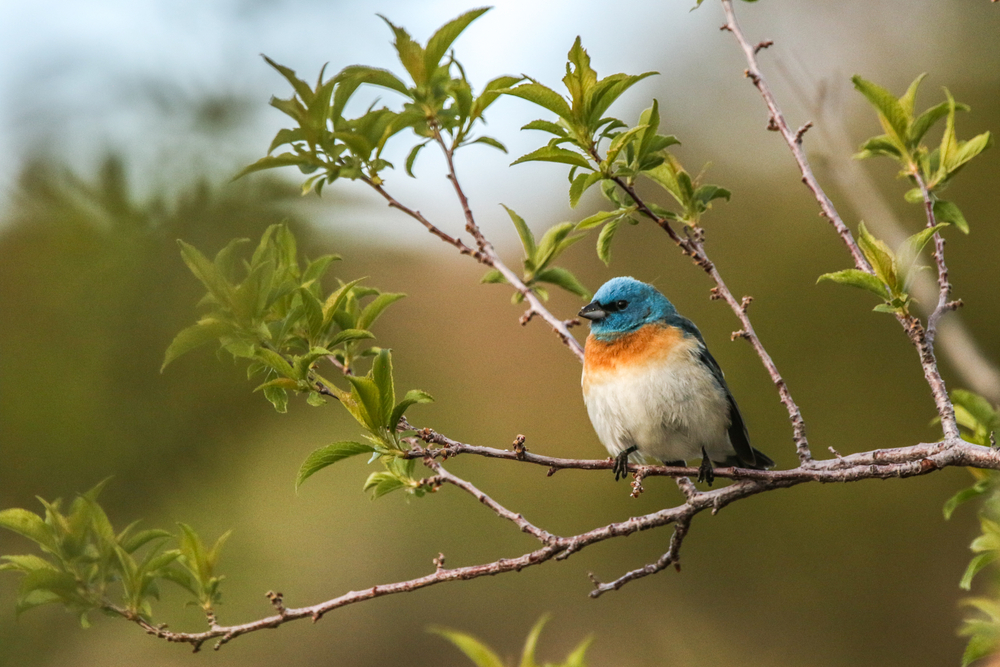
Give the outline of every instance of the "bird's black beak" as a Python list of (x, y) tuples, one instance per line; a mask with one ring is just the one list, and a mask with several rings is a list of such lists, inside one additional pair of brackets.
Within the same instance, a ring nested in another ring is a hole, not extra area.
[(578, 316), (579, 316), (592, 321), (599, 321), (603, 319), (607, 316), (607, 312), (604, 310), (599, 302), (594, 300), (579, 311)]

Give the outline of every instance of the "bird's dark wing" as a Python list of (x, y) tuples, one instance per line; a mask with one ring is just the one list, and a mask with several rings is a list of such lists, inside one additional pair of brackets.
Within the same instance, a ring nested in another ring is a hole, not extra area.
[(724, 392), (729, 406), (730, 425), (728, 431), (729, 437), (737, 456), (746, 467), (757, 467), (758, 463), (755, 449), (750, 445), (748, 432), (737, 404), (725, 380), (724, 375), (719, 365), (709, 351), (701, 334), (696, 325), (688, 319), (678, 315), (671, 324), (679, 327), (687, 334), (697, 338), (700, 343), (698, 354), (700, 362), (707, 367)]

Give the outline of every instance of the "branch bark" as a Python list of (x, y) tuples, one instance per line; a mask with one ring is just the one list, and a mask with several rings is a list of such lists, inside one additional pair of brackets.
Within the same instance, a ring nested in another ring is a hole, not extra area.
[[(948, 440), (893, 449), (876, 450), (815, 462), (792, 470), (770, 471), (718, 468), (715, 476), (734, 478), (734, 484), (702, 493), (691, 488), (685, 491), (686, 501), (681, 505), (606, 525), (569, 537), (557, 536), (535, 526), (518, 514), (512, 512), (469, 483), (444, 470), (433, 458), (446, 452), (481, 455), (533, 464), (582, 469), (610, 469), (611, 461), (582, 461), (541, 457), (528, 453), (450, 444), (440, 449), (413, 453), (425, 457), (436, 475), (425, 482), (433, 489), (444, 481), (472, 495), (498, 515), (539, 540), (541, 547), (518, 556), (476, 565), (447, 569), (440, 556), (434, 560), (435, 571), (425, 576), (349, 592), (317, 604), (298, 608), (282, 606), (277, 614), (246, 623), (228, 626), (213, 621), (207, 631), (193, 633), (169, 631), (165, 626), (156, 626), (114, 604), (106, 603), (104, 608), (137, 624), (149, 634), (170, 642), (190, 644), (196, 652), (207, 642), (215, 640), (215, 650), (239, 636), (306, 618), (318, 621), (331, 610), (378, 597), (415, 591), (432, 585), (517, 571), (553, 560), (563, 560), (586, 547), (611, 539), (671, 524), (675, 526), (669, 550), (656, 562), (631, 571), (606, 584), (596, 580), (591, 598), (620, 588), (629, 582), (658, 572), (678, 562), (680, 548), (693, 517), (706, 510), (714, 514), (732, 502), (765, 492), (810, 482), (845, 483), (871, 479), (903, 478), (927, 474), (948, 467), (958, 466), (1000, 470), (1000, 451), (958, 440)], [(691, 483), (684, 477), (697, 469), (661, 467), (632, 468), (645, 475), (678, 476), (682, 489)]]

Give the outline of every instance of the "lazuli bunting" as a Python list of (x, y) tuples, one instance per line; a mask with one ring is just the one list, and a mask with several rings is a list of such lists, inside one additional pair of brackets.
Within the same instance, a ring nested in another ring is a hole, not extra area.
[(746, 426), (717, 362), (709, 352), (697, 326), (679, 314), (669, 300), (652, 286), (629, 277), (617, 277), (605, 283), (578, 315), (589, 320), (591, 332), (586, 341), (582, 385), (587, 410), (598, 437), (615, 460), (615, 480), (626, 476), (629, 457), (658, 459), (668, 465), (683, 466), (688, 459), (702, 458), (698, 480), (713, 483), (713, 463), (762, 470), (773, 467), (774, 461), (750, 445)]

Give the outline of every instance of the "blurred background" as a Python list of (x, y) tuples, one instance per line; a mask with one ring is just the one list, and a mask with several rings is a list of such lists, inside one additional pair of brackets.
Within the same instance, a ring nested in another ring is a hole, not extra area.
[[(522, 328), (506, 287), (477, 284), (483, 270), (353, 184), (339, 182), (320, 199), (298, 197), (296, 171), (229, 182), (233, 172), (261, 156), (285, 117), (266, 105), (270, 94), (288, 97), (288, 85), (257, 56), (262, 52), (308, 79), (356, 63), (399, 69), (380, 12), (424, 42), (437, 27), (471, 7), (458, 1), (226, 0), (221, 2), (9, 0), (0, 6), (0, 489), (0, 507), (41, 508), (34, 496), (68, 498), (113, 474), (102, 500), (116, 525), (190, 523), (209, 539), (232, 527), (220, 568), (227, 576), (220, 622), (240, 623), (271, 613), (264, 591), (281, 590), (289, 607), (312, 604), (350, 590), (427, 574), (438, 551), (455, 567), (521, 554), (534, 543), (454, 488), (419, 500), (394, 494), (372, 503), (360, 490), (369, 469), (360, 457), (324, 470), (295, 494), (291, 486), (301, 460), (316, 447), (358, 435), (354, 421), (334, 404), (317, 410), (298, 400), (281, 416), (246, 382), (243, 368), (202, 349), (158, 371), (173, 334), (194, 321), (201, 290), (178, 256), (177, 237), (213, 254), (234, 236), (257, 237), (267, 225), (289, 218), (307, 254), (341, 253), (335, 275), (410, 294), (375, 325), (380, 344), (393, 347), (398, 386), (424, 388), (438, 401), (410, 410), (410, 420), (470, 443), (506, 448), (520, 432), (533, 452), (586, 458), (604, 456), (579, 397), (579, 365), (540, 321)], [(753, 498), (696, 520), (683, 551), (683, 572), (668, 571), (590, 601), (588, 571), (607, 581), (660, 556), (668, 546), (669, 528), (595, 546), (569, 559), (513, 575), (445, 585), (337, 610), (317, 624), (295, 623), (199, 654), (149, 638), (127, 623), (99, 617), (88, 631), (57, 607), (13, 617), (17, 576), (0, 576), (0, 665), (24, 667), (95, 665), (466, 665), (456, 649), (425, 629), (438, 624), (473, 633), (504, 655), (516, 655), (531, 625), (546, 611), (554, 614), (540, 641), (540, 660), (561, 660), (585, 635), (594, 634), (589, 665), (946, 665), (960, 662), (958, 585), (977, 526), (972, 507), (943, 522), (940, 506), (971, 477), (959, 468), (911, 480), (799, 487)], [(871, 299), (859, 291), (815, 282), (817, 275), (849, 266), (847, 255), (800, 181), (786, 146), (764, 127), (768, 118), (715, 1), (689, 13), (693, 1), (596, 3), (499, 1), (455, 45), (475, 87), (498, 75), (527, 73), (556, 88), (573, 38), (580, 34), (599, 73), (660, 71), (628, 92), (611, 113), (632, 121), (654, 96), (688, 170), (712, 162), (707, 179), (734, 191), (706, 217), (710, 253), (735, 293), (755, 296), (750, 315), (805, 415), (817, 456), (932, 441), (934, 409), (913, 350), (893, 318), (871, 313)], [(894, 223), (914, 231), (924, 223), (889, 162), (850, 163), (850, 151), (879, 128), (873, 114), (848, 81), (856, 72), (900, 94), (919, 72), (930, 72), (916, 103), (921, 110), (943, 99), (942, 85), (974, 110), (959, 117), (960, 138), (1000, 128), (1000, 6), (983, 0), (851, 0), (835, 3), (792, 1), (737, 5), (750, 40), (774, 39), (761, 62), (792, 124), (822, 120), (805, 138), (817, 172), (852, 228), (862, 218), (887, 237)], [(785, 411), (750, 346), (728, 340), (738, 323), (724, 304), (708, 300), (709, 281), (652, 225), (621, 230), (609, 268), (597, 261), (591, 238), (571, 248), (565, 262), (591, 289), (622, 273), (655, 283), (701, 328), (742, 407), (754, 444), (786, 468), (796, 463)], [(511, 155), (476, 146), (460, 154), (458, 167), (481, 225), (512, 264), (518, 261), (516, 237), (499, 202), (516, 209), (538, 233), (557, 221), (581, 219), (603, 205), (596, 192), (570, 211), (563, 167), (540, 163), (506, 166), (545, 139), (516, 129), (539, 114), (520, 99), (500, 99), (488, 113), (490, 134), (506, 142)], [(681, 502), (672, 481), (652, 478), (637, 501), (613, 477), (459, 458), (449, 468), (551, 532), (568, 534)], [(993, 363), (998, 357), (996, 186), (1000, 153), (994, 148), (969, 166), (947, 193), (971, 222), (970, 237), (948, 230), (948, 260), (965, 327)], [(389, 191), (454, 234), (463, 226), (439, 159), (424, 151), (413, 178), (390, 172)], [(200, 630), (205, 620), (170, 590), (155, 617), (176, 630)], [(551, 309), (569, 318), (582, 302), (557, 293)], [(0, 533), (0, 553), (25, 553), (26, 541)], [(971, 379), (944, 361), (948, 387), (969, 387)], [(400, 134), (387, 157), (401, 164), (411, 144)]]

